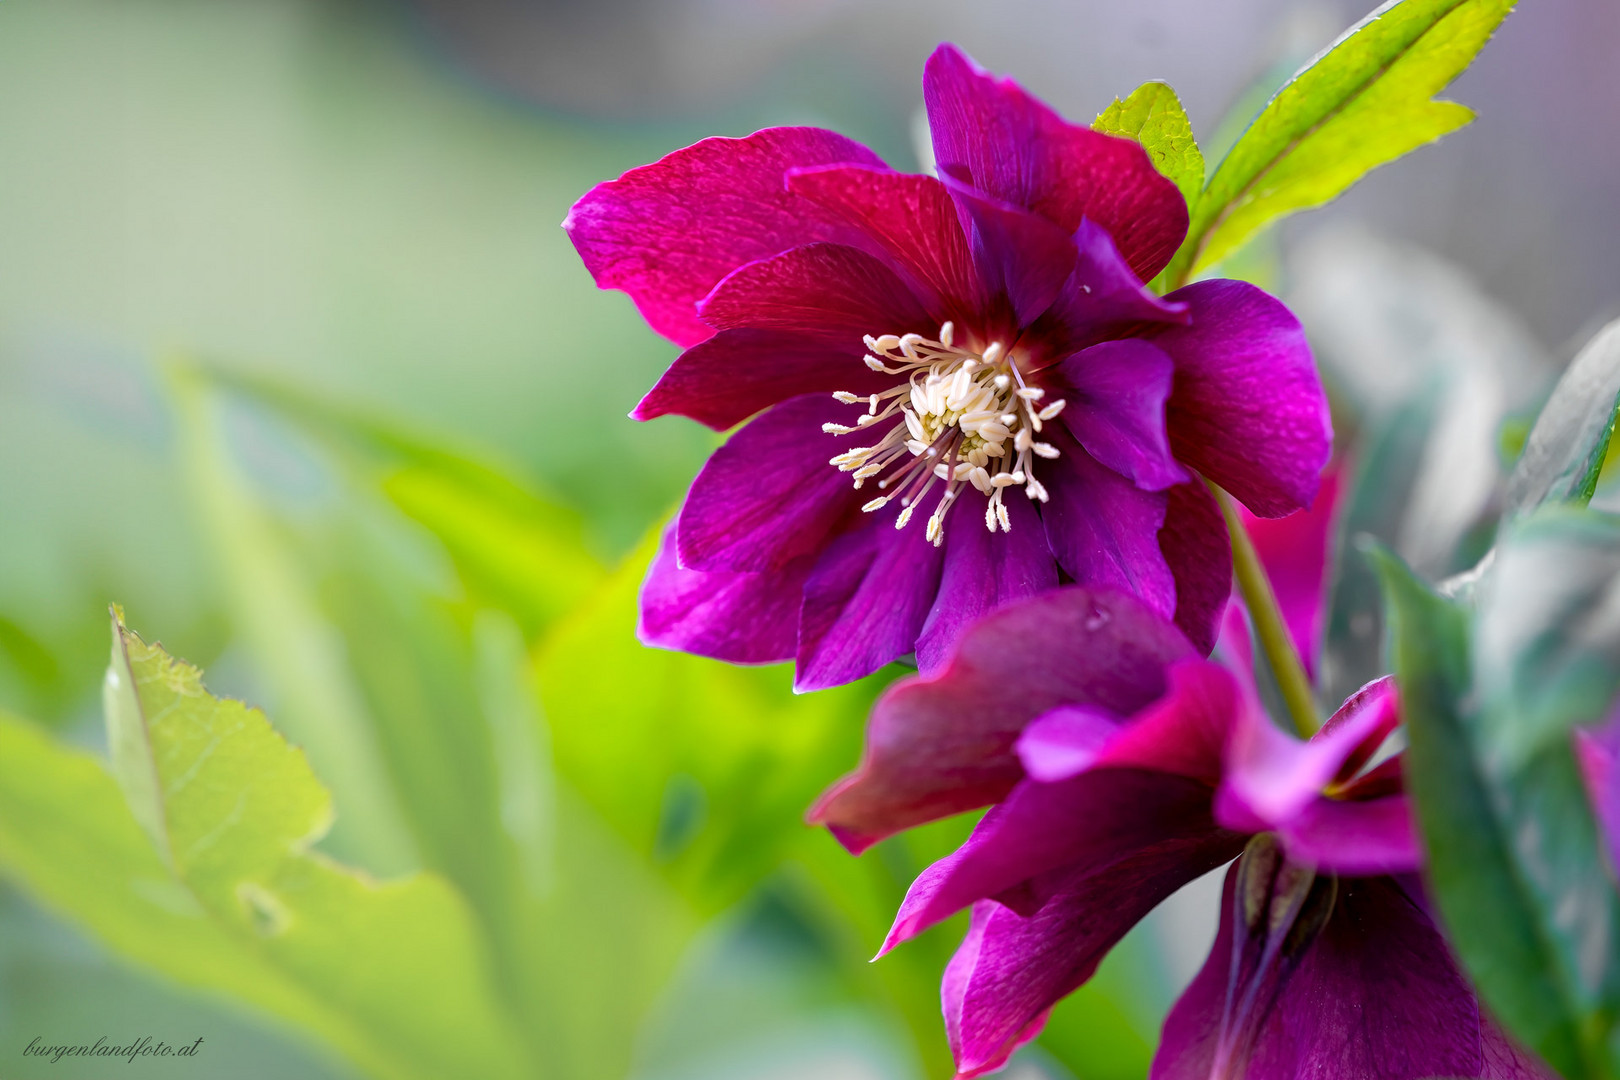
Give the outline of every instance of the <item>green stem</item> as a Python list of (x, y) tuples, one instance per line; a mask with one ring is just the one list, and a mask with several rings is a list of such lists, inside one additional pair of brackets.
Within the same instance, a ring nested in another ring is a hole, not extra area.
[(1235, 576), (1257, 638), (1297, 731), (1304, 738), (1312, 736), (1321, 726), (1310, 683), (1281, 613), (1268, 576), (1231, 496), (1215, 484), (1205, 481), (1220, 506), (1230, 536)]

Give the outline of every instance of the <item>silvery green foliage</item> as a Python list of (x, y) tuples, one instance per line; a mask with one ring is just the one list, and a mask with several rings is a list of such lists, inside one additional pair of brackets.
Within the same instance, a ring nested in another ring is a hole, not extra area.
[[(1611, 1035), (1620, 1001), (1620, 908), (1600, 833), (1568, 732), (1572, 723), (1601, 721), (1614, 688), (1616, 635), (1611, 612), (1620, 535), (1613, 520), (1589, 510), (1550, 508), (1504, 540), (1493, 576), (1481, 586), (1477, 612), (1435, 594), (1387, 551), (1373, 550), (1390, 608), (1391, 648), (1408, 740), (1405, 778), (1428, 854), (1428, 882), (1448, 937), (1493, 1012), (1511, 1033), (1569, 1079), (1613, 1075)], [(1575, 592), (1582, 583), (1600, 586), (1594, 627), (1562, 622), (1560, 617), (1582, 612)], [(1548, 581), (1551, 557), (1569, 565), (1559, 580)], [(1536, 594), (1541, 584), (1551, 584), (1552, 602)]]
[(1529, 435), (1523, 452), (1506, 485), (1504, 516), (1518, 517), (1546, 502), (1586, 502), (1593, 498), (1610, 443), (1620, 398), (1620, 319), (1603, 328), (1577, 355), (1552, 392)]
[[(1326, 377), (1352, 409), (1358, 429), (1350, 463), (1354, 484), (1344, 510), (1342, 536), (1374, 535), (1421, 573), (1432, 580), (1465, 569), (1479, 556), (1468, 544), (1494, 524), (1503, 480), (1496, 440), (1503, 420), (1531, 408), (1552, 377), (1553, 364), (1525, 327), (1459, 268), (1428, 252), (1407, 248), (1352, 225), (1322, 228), (1300, 244), (1291, 262), (1290, 302), (1305, 324)], [(1361, 559), (1340, 559), (1325, 649), (1326, 696), (1340, 698), (1386, 670), (1380, 635), (1381, 603), (1376, 581)]]

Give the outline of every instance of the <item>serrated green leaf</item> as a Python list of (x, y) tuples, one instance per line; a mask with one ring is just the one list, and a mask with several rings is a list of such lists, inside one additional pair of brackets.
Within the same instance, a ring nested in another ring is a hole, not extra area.
[[(380, 884), (308, 850), (330, 822), (331, 802), (299, 752), (284, 741), (257, 710), (207, 694), (197, 670), (172, 659), (114, 621), (112, 658), (104, 691), (110, 732), (126, 742), (117, 767), (145, 778), (125, 788), (141, 811), (138, 821), (111, 778), (86, 755), (61, 748), (20, 722), (0, 719), (0, 862), (45, 902), (80, 922), (115, 949), (187, 983), (232, 994), (324, 1039), (374, 1076), (429, 1079), (469, 1071), (493, 1077), (533, 1075), (488, 983), (483, 955), (466, 908), (446, 883), (428, 874)], [(144, 742), (145, 754), (131, 754), (130, 740)]]
[(1230, 255), (1263, 228), (1289, 213), (1318, 206), (1335, 198), (1366, 173), (1470, 122), (1474, 113), (1462, 105), (1433, 99), (1472, 62), (1513, 6), (1515, 0), (1391, 0), (1349, 31), (1278, 91), (1215, 170), (1193, 210), (1188, 236), (1166, 272), (1171, 286), (1183, 283)]
[(1376, 548), (1371, 553), (1385, 590), (1394, 664), (1408, 738), (1404, 772), (1427, 851), (1429, 882), (1450, 941), (1496, 1018), (1569, 1080), (1593, 1080), (1613, 1074), (1606, 1047), (1616, 969), (1616, 896), (1598, 847), (1596, 829), (1568, 740), (1549, 745), (1532, 758), (1509, 765), (1482, 740), (1488, 728), (1480, 714), (1496, 706), (1480, 699), (1467, 612), (1430, 591), (1392, 554)]
[(1620, 402), (1620, 319), (1605, 326), (1577, 355), (1554, 388), (1531, 429), (1523, 451), (1507, 481), (1503, 518), (1509, 520), (1523, 515), (1548, 502), (1587, 503), (1593, 496), (1612, 438)]
[[(623, 1075), (630, 1068), (634, 1034), (695, 930), (689, 909), (551, 775), (545, 759), (546, 734), (526, 681), (527, 647), (512, 620), (459, 598), (437, 550), (380, 498), (382, 485), (399, 476), (427, 477), (445, 505), (484, 505), (503, 497), (502, 479), (406, 430), (385, 429), (386, 446), (369, 445), (375, 433), (315, 410), (293, 427), (319, 437), (313, 449), (319, 461), (371, 454), (395, 465), (408, 452), (412, 459), (399, 469), (337, 468), (343, 496), (318, 512), (280, 513), (262, 490), (236, 469), (216, 419), (220, 396), (193, 378), (181, 383), (182, 422), (200, 503), (229, 559), (235, 621), (280, 682), (300, 678), (299, 661), (343, 659), (341, 671), (330, 672), (362, 737), (347, 749), (382, 778), (421, 864), (448, 877), (467, 900), (494, 968), (496, 988), (545, 1075), (567, 1078)], [(298, 627), (319, 627), (324, 650), (286, 639)], [(259, 585), (266, 566), (278, 568), (276, 594), (265, 597)], [(283, 621), (288, 596), (301, 600), (297, 623)], [(568, 573), (568, 565), (539, 562), (532, 574)], [(477, 599), (512, 611), (501, 595), (478, 594)]]
[(1205, 179), (1205, 162), (1196, 140), (1189, 120), (1173, 88), (1164, 82), (1150, 81), (1140, 86), (1122, 101), (1118, 98), (1096, 118), (1092, 128), (1102, 133), (1132, 138), (1146, 150), (1158, 171), (1176, 183), (1191, 209), (1203, 187)]

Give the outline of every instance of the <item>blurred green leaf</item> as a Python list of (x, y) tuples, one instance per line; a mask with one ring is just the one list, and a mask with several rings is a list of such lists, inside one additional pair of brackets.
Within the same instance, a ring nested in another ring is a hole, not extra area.
[(1607, 1041), (1614, 1017), (1618, 915), (1613, 883), (1599, 851), (1596, 828), (1568, 740), (1548, 745), (1532, 758), (1509, 764), (1488, 739), (1505, 721), (1486, 722), (1481, 715), (1511, 703), (1482, 699), (1467, 612), (1424, 587), (1392, 554), (1377, 548), (1370, 551), (1383, 582), (1388, 605), (1394, 663), (1408, 735), (1405, 772), (1428, 855), (1429, 881), (1450, 940), (1496, 1018), (1569, 1080), (1612, 1076)]
[(331, 851), (378, 874), (397, 873), (420, 866), (421, 860), (386, 771), (357, 685), (343, 661), (340, 641), (307, 576), (287, 547), (286, 532), (251, 495), (231, 465), (216, 404), (204, 384), (182, 369), (170, 380), (178, 415), (180, 461), (236, 630), (267, 678), (282, 729), (303, 748), (335, 796), (339, 823), (327, 845)]
[(944, 969), (966, 930), (966, 915), (959, 915), (930, 929), (873, 963), (872, 958), (884, 939), (910, 884), (933, 862), (951, 852), (965, 840), (979, 816), (970, 814), (924, 826), (888, 839), (854, 858), (823, 829), (800, 828), (781, 875), (799, 890), (809, 918), (836, 947), (834, 958), (848, 984), (864, 997), (889, 1007), (911, 1031), (926, 1077), (951, 1075), (952, 1062), (940, 1007), (940, 984)]
[(530, 1075), (521, 1047), (489, 990), (481, 949), (462, 901), (441, 880), (424, 875), (381, 885), (309, 851), (331, 822), (331, 801), (298, 751), (286, 743), (257, 710), (207, 694), (196, 671), (142, 641), (114, 620), (112, 660), (104, 690), (118, 784), (85, 755), (60, 748), (19, 721), (0, 722), (0, 859), (41, 899), (85, 924), (115, 949), (188, 983), (225, 991), (322, 1037), (375, 1076), (431, 1078), (470, 1069), (493, 1077)]
[(1606, 714), (1620, 687), (1620, 518), (1580, 508), (1548, 506), (1508, 533), (1498, 547), (1494, 564), (1477, 591), (1478, 684), (1486, 704), (1484, 737), (1505, 768), (1518, 768), (1579, 723), (1591, 723)]
[(26, 682), (36, 687), (49, 687), (57, 681), (60, 675), (59, 665), (49, 648), (30, 634), (24, 627), (11, 619), (0, 614), (0, 660), (7, 661), (22, 677)]
[(1173, 88), (1163, 82), (1151, 81), (1143, 84), (1122, 101), (1118, 98), (1098, 116), (1092, 126), (1094, 130), (1135, 140), (1147, 151), (1155, 167), (1178, 186), (1191, 209), (1204, 185), (1205, 165), (1189, 120)]
[(444, 546), (473, 597), (511, 613), (531, 636), (587, 598), (606, 575), (601, 564), (586, 548), (580, 515), (467, 452), (430, 440), (394, 422), (338, 405), (285, 383), (221, 369), (207, 369), (207, 377), (220, 386), (248, 397), (313, 437), (352, 468), (361, 469), (366, 484), (375, 484), (400, 511), (430, 531)]
[[(177, 981), (178, 970), (170, 974), (137, 965), (32, 900), (7, 879), (6, 856), (0, 852), (0, 1044), (20, 1048), (38, 1036), (46, 1046), (82, 1043), (86, 1032), (148, 1032), (174, 1046), (205, 1038), (193, 1056), (207, 1060), (236, 1080), (350, 1080), (365, 1075), (327, 1043), (269, 1013), (218, 993)], [(175, 1080), (178, 1061), (155, 1056), (117, 1062), (119, 1080)], [(6, 1066), (6, 1080), (61, 1080), (64, 1062), (13, 1057)], [(154, 858), (148, 843), (126, 813), (121, 818), (148, 859)], [(122, 799), (99, 765), (89, 764), (109, 791), (115, 809)], [(167, 946), (173, 930), (161, 922), (151, 933)], [(220, 942), (216, 956), (229, 960), (232, 946)], [(149, 915), (139, 903), (130, 904), (138, 918)], [(0, 754), (10, 746), (0, 733)], [(6, 813), (15, 806), (0, 795)], [(101, 1072), (92, 1067), (88, 1080)]]
[(687, 906), (563, 784), (552, 783), (542, 750), (543, 730), (525, 674), (529, 658), (516, 625), (491, 611), (474, 618), (438, 596), (387, 544), (384, 525), (341, 524), (301, 547), (303, 557), (342, 640), (388, 770), (427, 865), (448, 875), (469, 898), (489, 943), (502, 991), (520, 1016), (535, 1056), (555, 1075), (585, 1079), (623, 1075), (630, 1066), (635, 1034), (696, 928)]
[(431, 875), (380, 885), (308, 852), (333, 821), (332, 801), (298, 750), (286, 742), (256, 709), (206, 693), (198, 670), (145, 643), (114, 617), (112, 658), (103, 692), (114, 770), (137, 821), (145, 827), (176, 882), (233, 934), (255, 942), (268, 961), (347, 1021), (353, 1032), (341, 1045), (382, 1075), (433, 1076), (470, 1068), (482, 1076), (525, 1076), (531, 1070), (486, 981), (487, 960), (467, 911), (453, 891)]
[[(515, 621), (481, 606), (532, 612), (491, 579), (485, 592), (460, 596), (442, 554), (383, 497), (383, 486), (404, 475), (425, 482), (443, 506), (531, 506), (518, 487), (492, 471), (408, 431), (298, 405), (294, 391), (263, 395), (296, 434), (314, 438), (317, 457), (334, 464), (342, 496), (315, 508), (283, 508), (231, 462), (233, 446), (216, 421), (220, 395), (182, 373), (187, 433), (207, 480), (196, 492), (222, 549), (255, 553), (228, 559), (227, 579), (238, 594), (254, 596), (265, 565), (277, 567), (281, 596), (301, 597), (301, 617), (323, 628), (326, 662), (339, 657), (350, 712), (363, 735), (348, 750), (381, 777), (422, 864), (447, 876), (466, 897), (492, 960), (496, 984), (534, 1058), (549, 1076), (589, 1078), (623, 1075), (630, 1068), (635, 1032), (695, 929), (689, 909), (550, 774), (544, 729), (526, 675), (530, 659)], [(234, 617), (260, 654), (280, 665), (283, 608), (241, 603)], [(524, 525), (536, 537), (555, 523), (566, 543), (574, 518), (563, 513)], [(553, 573), (592, 574), (543, 562), (524, 571), (540, 582)]]
[(1166, 273), (1173, 288), (1231, 255), (1261, 229), (1285, 215), (1328, 203), (1368, 172), (1469, 123), (1474, 113), (1462, 105), (1432, 99), (1468, 66), (1512, 8), (1515, 0), (1396, 0), (1380, 7), (1304, 68), (1277, 92), (1217, 167), (1194, 206), (1188, 234)]
[[(1417, 468), (1439, 416), (1444, 390), (1440, 383), (1432, 380), (1385, 416), (1371, 419), (1356, 436), (1357, 450), (1344, 479), (1349, 483), (1335, 549), (1344, 550), (1343, 539), (1365, 534), (1389, 540), (1399, 535), (1417, 478)], [(1337, 558), (1320, 672), (1324, 700), (1339, 701), (1389, 670), (1382, 646), (1383, 600), (1377, 574), (1365, 559)]]
[(1554, 388), (1529, 433), (1521, 455), (1507, 481), (1503, 519), (1519, 517), (1548, 502), (1586, 503), (1592, 498), (1610, 446), (1620, 402), (1620, 319), (1604, 327), (1577, 355)]
[(642, 645), (635, 636), (640, 585), (659, 539), (655, 530), (591, 601), (543, 640), (537, 655), (537, 677), (558, 768), (635, 848), (664, 863), (667, 874), (708, 911), (728, 906), (778, 864), (785, 849), (807, 831), (801, 816), (817, 794), (857, 761), (866, 713), (880, 679), (811, 695), (794, 695), (786, 666), (750, 669)]
[(962, 931), (958, 925), (940, 927), (876, 964), (869, 964), (915, 874), (963, 840), (973, 818), (951, 820), (887, 842), (860, 858), (853, 858), (823, 830), (807, 827), (802, 816), (817, 794), (858, 762), (867, 711), (882, 676), (834, 690), (795, 696), (788, 667), (746, 668), (642, 645), (635, 637), (639, 590), (660, 536), (655, 529), (591, 602), (556, 628), (538, 649), (536, 671), (558, 771), (701, 912), (716, 913), (732, 906), (767, 881), (782, 883), (834, 949), (834, 964), (857, 995), (896, 1011), (911, 1030), (929, 1075), (943, 1074), (951, 1064), (938, 1005), (939, 976)]
[(114, 778), (90, 754), (66, 747), (25, 721), (0, 713), (0, 868), (41, 902), (79, 923), (117, 952), (185, 984), (228, 994), (339, 1045), (351, 1042), (372, 1061), (381, 1051), (366, 1050), (367, 1037), (353, 1033), (348, 1015), (319, 998), (320, 991), (302, 986), (259, 948), (254, 931), (243, 932), (236, 920), (216, 919), (173, 873), (133, 816)]

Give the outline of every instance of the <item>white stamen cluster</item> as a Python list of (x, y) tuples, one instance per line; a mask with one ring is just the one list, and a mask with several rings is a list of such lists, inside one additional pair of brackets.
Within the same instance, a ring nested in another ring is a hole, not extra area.
[(1018, 368), (999, 341), (978, 352), (954, 345), (954, 324), (945, 322), (936, 341), (915, 334), (866, 337), (866, 364), (871, 370), (907, 377), (906, 381), (880, 393), (863, 396), (841, 391), (834, 395), (841, 403), (868, 405), (855, 425), (825, 424), (824, 431), (840, 437), (900, 415), (902, 419), (876, 445), (854, 448), (830, 459), (841, 471), (852, 472), (856, 489), (873, 477), (885, 492), (861, 508), (870, 513), (898, 499), (903, 507), (895, 526), (904, 529), (936, 478), (946, 486), (928, 521), (926, 537), (937, 546), (943, 542), (943, 518), (960, 493), (969, 485), (989, 497), (984, 520), (989, 531), (1011, 532), (1010, 518), (1002, 499), (1005, 488), (1022, 485), (1028, 498), (1045, 502), (1049, 495), (1033, 474), (1034, 458), (1058, 458), (1057, 448), (1035, 439), (1044, 422), (1057, 416), (1066, 403), (1061, 399), (1039, 407), (1044, 390), (1026, 385)]

